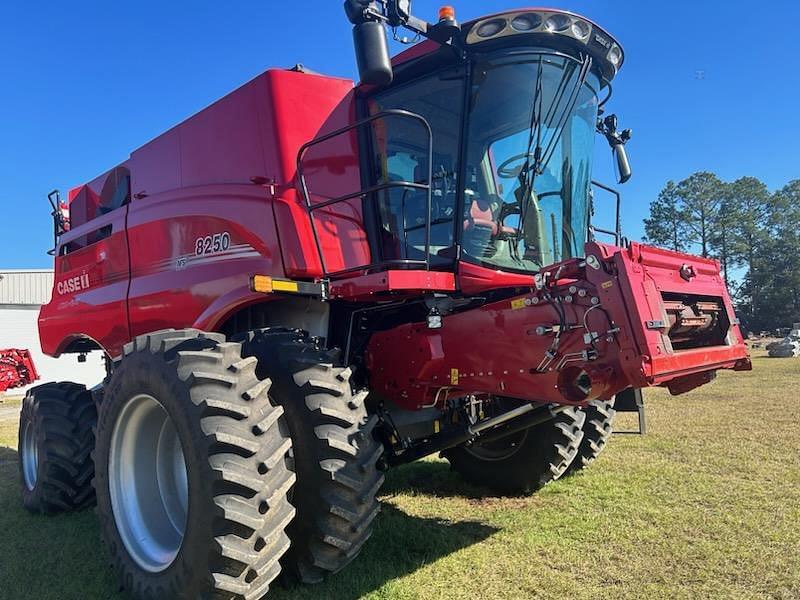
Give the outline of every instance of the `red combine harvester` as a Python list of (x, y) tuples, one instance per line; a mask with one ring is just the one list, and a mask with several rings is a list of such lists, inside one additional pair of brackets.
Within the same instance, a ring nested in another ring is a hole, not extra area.
[[(370, 535), (384, 470), (440, 451), (467, 480), (502, 493), (527, 493), (595, 458), (608, 436), (614, 401), (649, 386), (666, 386), (676, 395), (708, 382), (719, 369), (749, 370), (749, 358), (717, 262), (622, 240), (617, 196), (617, 230), (604, 232), (592, 224), (592, 153), (597, 132), (611, 145), (622, 183), (631, 175), (624, 147), (631, 132), (618, 130), (616, 116), (602, 115), (624, 52), (609, 32), (580, 16), (553, 9), (510, 10), (459, 25), (449, 7), (433, 25), (411, 15), (408, 0), (347, 0), (361, 79), (359, 84), (302, 69), (270, 70), (132, 153), (128, 160), (69, 193), (69, 230), (57, 194), (52, 197), (56, 230), (54, 294), (39, 320), (42, 347), (49, 356), (104, 350), (109, 377), (92, 391), (71, 383), (40, 385), (24, 401), (20, 441), (23, 501), (34, 512), (80, 509), (96, 501), (108, 552), (124, 587), (136, 598), (261, 598), (281, 569), (302, 581), (314, 582), (350, 563)], [(425, 39), (390, 61), (385, 27), (406, 27)], [(74, 439), (71, 447), (50, 443), (52, 433)], [(595, 239), (610, 233), (613, 246)]]
[(34, 365), (32, 358), (28, 350), (12, 349), (0, 349), (0, 396), (9, 389), (21, 387), (28, 385), (39, 379), (39, 376)]

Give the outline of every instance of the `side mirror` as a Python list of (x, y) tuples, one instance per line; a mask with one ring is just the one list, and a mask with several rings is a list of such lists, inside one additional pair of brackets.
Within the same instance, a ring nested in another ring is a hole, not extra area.
[(391, 83), (393, 78), (393, 71), (389, 51), (387, 34), (381, 18), (381, 10), (377, 3), (371, 0), (345, 0), (345, 10), (348, 18), (353, 24), (353, 38), (360, 80), (362, 84), (379, 86), (385, 86)]
[(617, 116), (612, 114), (602, 119), (598, 119), (597, 126), (597, 132), (603, 135), (607, 140), (614, 156), (616, 164), (617, 180), (619, 184), (623, 184), (631, 178), (632, 172), (625, 148), (625, 144), (632, 138), (632, 129), (626, 129), (620, 132), (617, 131)]
[(619, 184), (624, 184), (630, 179), (632, 172), (626, 150), (624, 144), (618, 144), (611, 147), (616, 161), (616, 168), (617, 180)]
[(381, 86), (389, 85), (393, 79), (393, 70), (389, 54), (388, 41), (385, 29), (382, 23), (375, 21), (368, 21), (354, 25), (353, 36), (359, 75), (362, 84)]

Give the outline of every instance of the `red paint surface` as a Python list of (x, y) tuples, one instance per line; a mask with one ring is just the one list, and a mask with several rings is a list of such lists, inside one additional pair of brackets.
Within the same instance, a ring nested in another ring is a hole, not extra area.
[[(678, 378), (720, 369), (749, 369), (749, 360), (738, 325), (730, 326), (731, 344), (694, 350), (673, 351), (668, 348), (661, 331), (647, 329), (644, 321), (662, 318), (661, 292), (682, 292), (723, 298), (729, 320), (736, 319), (716, 262), (632, 243), (629, 250), (593, 243), (587, 244), (586, 253), (595, 255), (604, 265), (598, 270), (580, 265), (577, 259), (547, 268), (550, 273), (560, 272), (560, 279), (551, 293), (566, 296), (571, 285), (586, 291), (584, 298), (572, 293), (573, 302), (564, 304), (568, 323), (582, 325), (564, 335), (549, 371), (537, 372), (554, 335), (536, 335), (538, 325), (554, 326), (560, 322), (556, 310), (534, 288), (528, 293), (445, 317), (443, 329), (429, 330), (425, 323), (412, 323), (373, 335), (367, 350), (367, 363), (371, 373), (371, 388), (404, 407), (414, 409), (437, 400), (473, 393), (495, 394), (541, 402), (582, 403), (566, 397), (559, 388), (559, 375), (574, 366), (587, 370), (592, 380), (591, 397), (607, 398), (630, 386), (637, 388), (665, 384)], [(584, 318), (589, 330), (601, 334), (596, 342), (597, 360), (586, 361), (576, 355), (591, 347), (584, 341)], [(619, 330), (609, 342), (605, 333), (611, 328), (605, 314), (590, 302), (594, 296)], [(683, 264), (693, 265), (697, 275), (691, 282), (684, 281), (678, 272)], [(475, 269), (465, 270), (470, 282), (476, 281)], [(573, 354), (578, 360), (562, 363)], [(501, 276), (489, 274), (487, 280)]]
[[(265, 298), (249, 291), (249, 276), (258, 273), (294, 278), (312, 278), (322, 273), (311, 231), (311, 223), (297, 191), (296, 158), (299, 148), (309, 140), (350, 123), (354, 117), (351, 81), (282, 70), (270, 70), (133, 152), (127, 162), (70, 192), (72, 228), (62, 236), (55, 261), (56, 286), (51, 302), (42, 308), (39, 320), (42, 351), (57, 356), (77, 339), (90, 338), (115, 357), (134, 335), (168, 327), (199, 327), (212, 330), (236, 309)], [(326, 258), (343, 265), (369, 256), (359, 214), (346, 206), (332, 208), (317, 217)], [(131, 174), (132, 202), (98, 217), (98, 204), (111, 182), (116, 182), (122, 169)], [(196, 256), (196, 239), (225, 232), (230, 236), (230, 249), (207, 256)], [(341, 157), (340, 163), (352, 171), (356, 148), (340, 145), (328, 147), (322, 161), (334, 154)], [(323, 187), (334, 181), (336, 172), (321, 168), (315, 179)], [(60, 294), (59, 285), (76, 278), (89, 284)]]

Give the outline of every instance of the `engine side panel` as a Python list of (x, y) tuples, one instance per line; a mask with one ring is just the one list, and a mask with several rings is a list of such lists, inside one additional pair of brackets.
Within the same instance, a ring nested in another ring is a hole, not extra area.
[(213, 329), (219, 319), (239, 305), (263, 299), (249, 290), (250, 277), (257, 273), (281, 276), (282, 270), (274, 223), (264, 189), (258, 186), (229, 184), (187, 188), (133, 201), (128, 219), (131, 263), (131, 276), (128, 302), (132, 336), (170, 327), (179, 328), (201, 325)]

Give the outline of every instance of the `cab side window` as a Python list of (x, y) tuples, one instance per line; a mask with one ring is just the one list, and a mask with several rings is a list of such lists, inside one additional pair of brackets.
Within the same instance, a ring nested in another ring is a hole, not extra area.
[[(375, 122), (373, 129), (373, 155), (374, 183), (396, 182), (430, 183), (432, 191), (430, 257), (432, 264), (450, 262), (446, 250), (453, 246), (455, 237), (458, 163), (465, 78), (460, 70), (447, 70), (383, 92), (369, 100), (370, 114), (392, 109), (403, 109), (424, 117), (432, 129), (432, 180), (428, 182), (428, 135), (424, 125), (412, 119), (393, 116)], [(399, 186), (379, 192), (377, 203), (381, 251), (384, 260), (407, 259), (424, 259), (427, 212), (427, 193), (423, 190)]]

